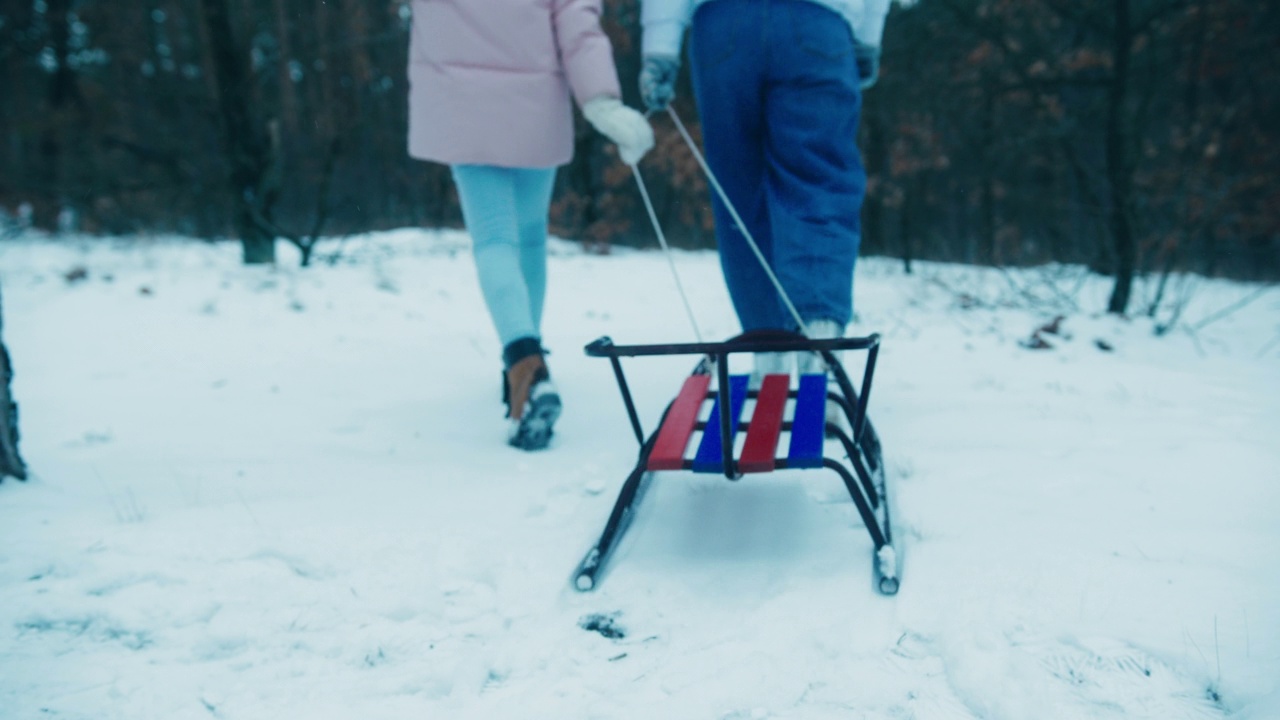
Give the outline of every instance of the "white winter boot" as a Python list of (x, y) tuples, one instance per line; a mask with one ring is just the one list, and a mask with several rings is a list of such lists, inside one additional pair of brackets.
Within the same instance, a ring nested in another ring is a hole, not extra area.
[[(797, 371), (798, 375), (827, 373), (829, 389), (836, 380), (819, 353), (803, 352), (797, 354)], [(834, 320), (823, 320), (806, 321), (807, 336), (811, 339), (834, 339), (843, 337), (845, 328)], [(826, 423), (833, 424), (848, 433), (849, 429), (844, 411), (838, 403), (828, 400), (826, 407)], [(833, 355), (840, 359), (841, 353), (835, 351)]]
[(756, 390), (760, 388), (763, 379), (766, 375), (779, 374), (790, 376), (795, 362), (795, 352), (760, 352), (753, 354), (753, 371), (750, 378), (749, 385), (751, 389)]

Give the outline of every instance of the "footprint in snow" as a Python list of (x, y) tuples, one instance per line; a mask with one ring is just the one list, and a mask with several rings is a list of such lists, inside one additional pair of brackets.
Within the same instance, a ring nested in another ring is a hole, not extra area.
[(613, 640), (619, 640), (626, 637), (626, 630), (616, 623), (618, 613), (612, 614), (592, 614), (584, 616), (579, 620), (579, 627), (585, 630), (598, 633), (605, 638)]

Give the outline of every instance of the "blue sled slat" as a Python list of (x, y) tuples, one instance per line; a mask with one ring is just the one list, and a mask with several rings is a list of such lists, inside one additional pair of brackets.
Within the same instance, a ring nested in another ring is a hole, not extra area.
[[(702, 439), (692, 463), (692, 471), (702, 473), (719, 473), (723, 471), (723, 458), (720, 425), (720, 404), (717, 398), (709, 415)], [(730, 443), (736, 435), (738, 422), (747, 394), (749, 377), (745, 375), (730, 376)]]
[(788, 459), (788, 467), (807, 469), (822, 467), (827, 376), (822, 374), (801, 375), (795, 406)]

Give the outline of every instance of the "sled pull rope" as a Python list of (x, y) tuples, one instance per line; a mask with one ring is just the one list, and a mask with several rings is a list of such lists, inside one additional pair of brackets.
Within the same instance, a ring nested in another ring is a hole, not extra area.
[(668, 263), (695, 337), (699, 343), (703, 342), (699, 329), (688, 298), (676, 268), (672, 252), (668, 244), (658, 219), (646, 185), (636, 164), (631, 164), (630, 167), (635, 178), (650, 220)]
[[(666, 110), (698, 163), (706, 175), (710, 183), (722, 201), (745, 238), (767, 276), (773, 285), (795, 321), (801, 334), (808, 336), (807, 326), (764, 256), (753, 237), (702, 155), (697, 146), (672, 106), (668, 105)], [(654, 222), (656, 226), (656, 216)]]

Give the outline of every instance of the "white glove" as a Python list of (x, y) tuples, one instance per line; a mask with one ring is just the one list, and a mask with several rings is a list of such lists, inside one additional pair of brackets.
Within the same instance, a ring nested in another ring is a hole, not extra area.
[(639, 112), (626, 106), (617, 98), (606, 96), (599, 96), (587, 102), (582, 108), (584, 117), (600, 132), (618, 145), (619, 156), (627, 165), (635, 165), (654, 145), (654, 135), (648, 120)]

